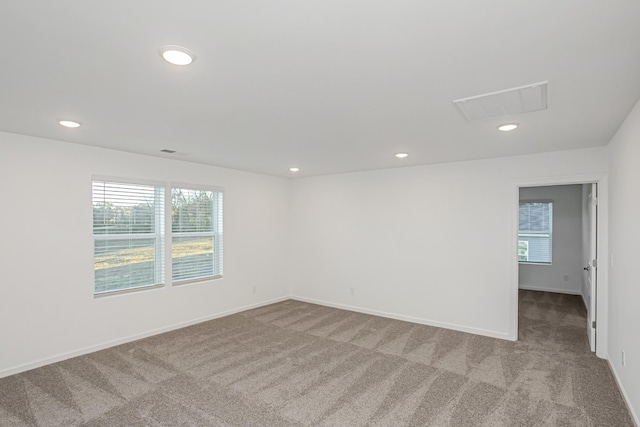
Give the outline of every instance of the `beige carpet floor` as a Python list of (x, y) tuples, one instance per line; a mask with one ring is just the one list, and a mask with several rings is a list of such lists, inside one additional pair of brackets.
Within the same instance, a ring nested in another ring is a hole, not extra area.
[(629, 426), (633, 425), (607, 363), (589, 352), (586, 338), (584, 309), (579, 297), (539, 292), (520, 291), (520, 338), (517, 343), (383, 318), (289, 300), (94, 353), (0, 379), (0, 426), (361, 426)]

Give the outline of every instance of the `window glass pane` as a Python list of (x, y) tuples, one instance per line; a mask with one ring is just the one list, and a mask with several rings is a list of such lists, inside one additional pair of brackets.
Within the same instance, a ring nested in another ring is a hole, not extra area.
[(155, 284), (155, 239), (121, 239), (117, 240), (95, 240), (95, 253), (94, 257), (95, 275), (95, 292), (97, 293), (151, 285)]
[(156, 225), (156, 189), (152, 186), (147, 186), (117, 183), (99, 182), (93, 181), (93, 234), (121, 234), (144, 233), (154, 233)]
[(527, 202), (519, 204), (519, 224), (518, 247), (518, 258), (520, 262), (539, 263), (551, 264), (552, 260), (552, 230), (553, 204), (550, 202)]
[(518, 260), (521, 261), (527, 261), (529, 260), (528, 253), (528, 242), (526, 241), (519, 240), (518, 245)]
[(162, 283), (164, 276), (164, 189), (160, 187), (127, 183), (121, 183), (93, 180), (93, 223), (94, 245), (94, 293), (101, 293), (135, 288)]
[(520, 203), (520, 213), (519, 228), (520, 232), (541, 232), (550, 233), (551, 229), (551, 217), (552, 203), (548, 202), (529, 202), (527, 203)]
[(172, 232), (176, 233), (187, 232), (209, 232), (213, 231), (213, 201), (214, 193), (210, 191), (179, 189), (172, 189)]
[(216, 191), (179, 188), (173, 188), (171, 192), (172, 204), (172, 278), (174, 282), (185, 281), (222, 275), (222, 192)]
[(205, 237), (179, 237), (173, 236), (172, 241), (172, 276), (174, 281), (184, 280), (187, 278), (214, 276), (214, 265), (213, 254), (214, 242), (213, 236)]

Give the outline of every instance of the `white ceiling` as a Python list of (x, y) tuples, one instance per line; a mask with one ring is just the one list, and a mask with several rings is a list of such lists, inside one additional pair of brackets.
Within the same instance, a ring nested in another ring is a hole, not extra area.
[[(636, 0), (188, 0), (30, 1), (6, 0), (0, 10), (0, 130), (287, 177), (316, 175), (550, 151), (606, 145), (640, 95), (640, 1)], [(469, 121), (454, 107), (453, 100), (548, 80), (548, 109), (499, 120)], [(198, 55), (192, 66), (179, 68), (163, 61), (158, 49), (167, 44), (182, 45)], [(520, 122), (520, 128), (510, 133), (497, 132), (496, 126), (506, 121)], [(65, 129), (56, 124), (62, 117), (84, 123), (79, 129)], [(393, 156), (403, 150), (411, 155), (402, 161)], [(302, 170), (293, 176), (287, 169), (298, 165)], [(166, 148), (179, 151), (171, 156), (159, 152)]]

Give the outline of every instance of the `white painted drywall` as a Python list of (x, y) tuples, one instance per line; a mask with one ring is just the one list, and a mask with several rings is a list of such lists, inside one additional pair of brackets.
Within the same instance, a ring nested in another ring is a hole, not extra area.
[[(190, 163), (0, 132), (0, 222), (2, 229), (0, 240), (0, 377), (41, 363), (200, 319), (287, 296), (289, 292), (287, 280), (290, 182), (285, 179)], [(224, 225), (224, 279), (93, 299), (93, 248), (91, 216), (91, 180), (93, 174), (126, 178), (216, 186), (225, 188)]]
[(496, 337), (515, 339), (513, 312), (516, 260), (518, 185), (546, 178), (605, 172), (607, 167), (605, 148), (574, 151), (383, 170), (299, 179), (294, 181), (292, 199), (292, 292), (296, 297), (439, 325)]
[[(609, 252), (610, 256), (609, 291), (609, 356), (610, 362), (635, 415), (636, 424), (640, 425), (640, 343), (638, 331), (640, 323), (640, 277), (638, 267), (638, 257), (640, 253), (640, 102), (634, 108), (609, 144), (610, 195)], [(626, 366), (622, 366), (621, 359), (622, 350), (626, 356)]]
[(552, 259), (552, 265), (519, 263), (519, 288), (525, 289), (574, 294), (580, 294), (581, 290), (583, 272), (582, 257), (582, 185), (563, 185), (559, 186), (520, 187), (520, 201), (532, 201), (541, 200), (553, 202)]

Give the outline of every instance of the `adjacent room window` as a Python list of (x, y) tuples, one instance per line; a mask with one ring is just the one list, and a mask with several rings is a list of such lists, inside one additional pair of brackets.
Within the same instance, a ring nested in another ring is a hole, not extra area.
[(172, 279), (174, 283), (182, 283), (207, 278), (218, 277), (222, 275), (222, 229), (223, 193), (218, 191), (183, 188), (171, 188), (172, 205), (171, 224), (171, 233)]
[(94, 180), (92, 185), (93, 191), (94, 280), (95, 295), (163, 284), (164, 277), (164, 188), (152, 185)]
[(552, 260), (552, 233), (553, 203), (548, 201), (532, 201), (530, 202), (520, 202), (519, 209), (518, 259), (521, 262), (543, 264), (551, 264)]

